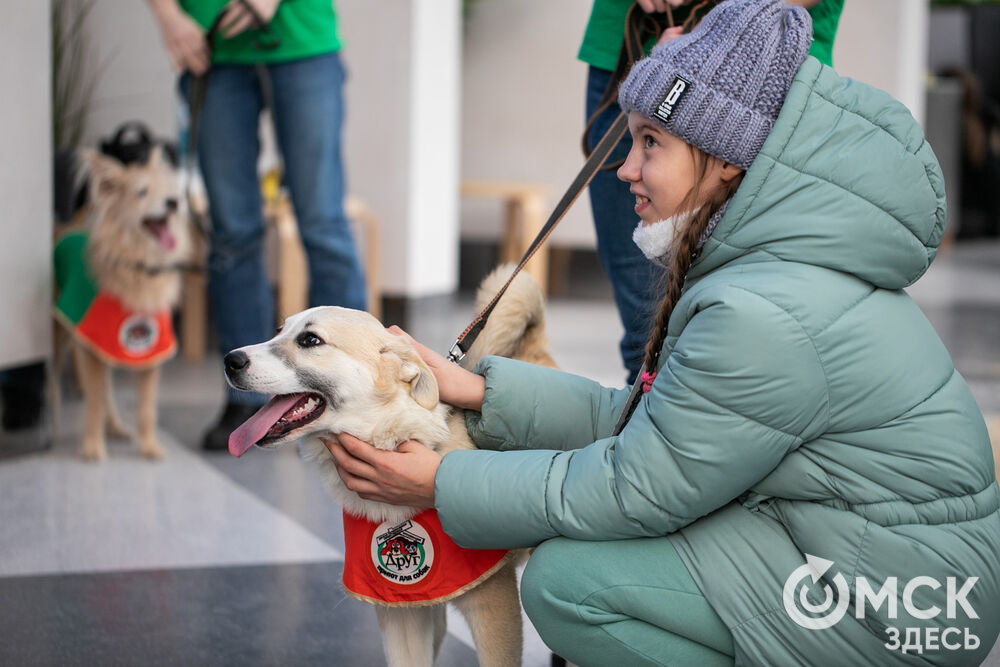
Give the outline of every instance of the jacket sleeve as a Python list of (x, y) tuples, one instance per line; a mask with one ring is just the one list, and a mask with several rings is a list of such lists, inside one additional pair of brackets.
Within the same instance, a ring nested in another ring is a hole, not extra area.
[(604, 438), (576, 451), (451, 452), (443, 458), (435, 480), (436, 506), (447, 533), (460, 544), (469, 547), (528, 547), (558, 535), (583, 540), (605, 540), (670, 534), (738, 497), (767, 475), (787, 453), (821, 432), (828, 420), (828, 384), (811, 338), (787, 312), (760, 296), (745, 293), (738, 299), (717, 300), (690, 319), (626, 428), (617, 438)]
[(485, 358), (476, 366), (476, 372), (484, 376), (486, 383), (485, 394), (481, 412), (466, 411), (466, 424), (470, 435), (479, 448), (496, 450), (529, 449), (569, 450), (582, 447), (610, 434), (627, 399), (628, 390), (606, 388), (591, 380), (564, 372), (527, 363), (494, 356)]

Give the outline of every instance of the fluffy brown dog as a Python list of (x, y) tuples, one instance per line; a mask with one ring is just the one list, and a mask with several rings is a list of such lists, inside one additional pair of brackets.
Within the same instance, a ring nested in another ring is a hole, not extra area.
[[(436, 378), (407, 339), (391, 334), (367, 312), (320, 306), (289, 317), (273, 340), (232, 351), (226, 357), (227, 380), (237, 389), (277, 395), (231, 436), (230, 453), (239, 457), (255, 445), (270, 450), (300, 439), (303, 456), (316, 464), (327, 489), (345, 511), (347, 553), (344, 582), (352, 596), (374, 603), (390, 667), (431, 667), (445, 631), (445, 602), (452, 601), (468, 621), (482, 666), (510, 667), (520, 664), (522, 639), (520, 607), (515, 575), (518, 552), (499, 553), (468, 582), (416, 601), (380, 598), (380, 576), (413, 584), (429, 570), (428, 579), (458, 569), (444, 539), (429, 537), (434, 533), (421, 510), (362, 499), (342, 483), (332, 457), (320, 438), (347, 432), (382, 449), (391, 449), (412, 438), (441, 453), (474, 447), (466, 431), (463, 413), (440, 403)], [(469, 363), (486, 354), (502, 354), (554, 365), (545, 347), (543, 300), (534, 282), (522, 272), (501, 301), (473, 349)], [(370, 594), (351, 585), (349, 572), (366, 572), (360, 562), (377, 558), (386, 559), (362, 586), (374, 580)], [(489, 277), (480, 294), (488, 299), (509, 273), (509, 268)], [(351, 532), (352, 517), (370, 522), (369, 534)], [(358, 535), (358, 550), (352, 552), (352, 534)], [(391, 569), (405, 559), (404, 569)]]
[[(159, 460), (165, 453), (156, 436), (157, 410), (156, 394), (160, 365), (176, 351), (169, 313), (179, 299), (181, 283), (180, 269), (189, 257), (191, 245), (188, 221), (179, 213), (180, 189), (175, 172), (156, 147), (145, 164), (122, 165), (119, 161), (90, 151), (83, 156), (89, 183), (90, 203), (82, 223), (61, 234), (55, 249), (57, 296), (55, 314), (57, 322), (55, 359), (59, 360), (63, 340), (70, 338), (86, 410), (81, 456), (90, 461), (106, 457), (105, 426), (113, 435), (132, 436), (132, 432), (122, 421), (112, 400), (111, 366), (122, 366), (138, 371), (138, 438), (141, 456)], [(56, 411), (59, 403), (58, 364), (54, 364), (53, 394)]]

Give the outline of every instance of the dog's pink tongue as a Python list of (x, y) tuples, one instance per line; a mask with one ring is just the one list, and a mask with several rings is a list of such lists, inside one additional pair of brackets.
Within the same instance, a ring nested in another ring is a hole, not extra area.
[(167, 252), (172, 251), (176, 245), (176, 240), (173, 234), (167, 229), (166, 225), (165, 225), (157, 230), (158, 240)]
[(229, 452), (235, 457), (240, 457), (251, 447), (263, 438), (271, 427), (301, 398), (301, 394), (278, 396), (273, 398), (245, 422), (230, 434), (228, 444)]

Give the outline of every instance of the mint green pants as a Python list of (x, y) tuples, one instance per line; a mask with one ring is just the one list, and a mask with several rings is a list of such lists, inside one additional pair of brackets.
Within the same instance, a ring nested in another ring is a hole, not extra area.
[(532, 555), (523, 574), (521, 588), (523, 606), (545, 643), (557, 654), (578, 665), (607, 667), (651, 665), (715, 667), (733, 665), (734, 646), (731, 633), (698, 589), (672, 544), (666, 537), (603, 542), (582, 542), (558, 537), (541, 544)]

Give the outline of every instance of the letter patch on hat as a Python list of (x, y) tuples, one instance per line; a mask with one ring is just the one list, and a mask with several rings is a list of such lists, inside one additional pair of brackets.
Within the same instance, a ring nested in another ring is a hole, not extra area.
[(655, 117), (665, 122), (669, 119), (678, 103), (691, 86), (691, 82), (683, 78), (678, 76), (674, 81), (667, 93), (654, 112)]

